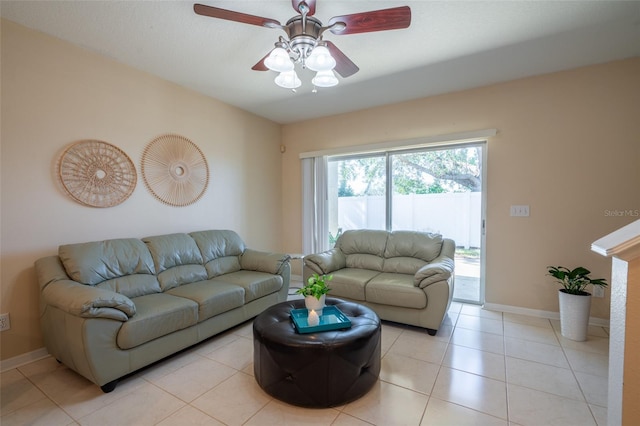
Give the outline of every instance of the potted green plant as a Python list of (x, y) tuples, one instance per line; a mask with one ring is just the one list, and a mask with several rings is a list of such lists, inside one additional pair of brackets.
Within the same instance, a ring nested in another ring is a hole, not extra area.
[(554, 278), (563, 288), (559, 290), (559, 305), (560, 309), (561, 335), (571, 340), (582, 341), (586, 340), (588, 327), (591, 303), (591, 294), (586, 291), (587, 285), (606, 287), (607, 283), (605, 279), (600, 278), (594, 279), (589, 276), (591, 272), (582, 266), (571, 270), (569, 268), (561, 266), (547, 266), (548, 275)]
[(334, 277), (332, 275), (326, 276), (315, 273), (310, 277), (309, 277), (306, 284), (296, 291), (296, 294), (299, 294), (305, 297), (305, 305), (308, 310), (321, 311), (325, 305), (326, 294), (331, 290), (326, 283)]

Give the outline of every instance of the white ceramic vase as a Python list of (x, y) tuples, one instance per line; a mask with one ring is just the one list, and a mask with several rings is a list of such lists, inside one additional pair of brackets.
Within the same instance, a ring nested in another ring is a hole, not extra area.
[(313, 296), (305, 296), (305, 307), (310, 311), (315, 310), (318, 315), (322, 315), (322, 309), (324, 308), (325, 304), (326, 295), (322, 295), (319, 300)]
[(586, 341), (587, 335), (591, 303), (591, 296), (588, 292), (584, 295), (577, 295), (566, 293), (561, 290), (559, 292), (560, 317), (561, 325), (561, 332), (562, 336), (568, 339), (576, 341)]

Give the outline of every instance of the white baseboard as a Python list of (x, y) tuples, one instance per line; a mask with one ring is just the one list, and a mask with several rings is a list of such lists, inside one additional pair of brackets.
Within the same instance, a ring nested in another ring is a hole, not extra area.
[(41, 348), (34, 351), (19, 355), (15, 357), (0, 361), (0, 372), (4, 372), (41, 359), (46, 358), (49, 354), (46, 348)]
[[(494, 311), (510, 313), (530, 316), (549, 319), (558, 320), (561, 318), (558, 312), (538, 310), (514, 306), (490, 303), (484, 303), (483, 309)], [(609, 327), (609, 320), (601, 318), (590, 317), (589, 322), (590, 325), (604, 327)]]

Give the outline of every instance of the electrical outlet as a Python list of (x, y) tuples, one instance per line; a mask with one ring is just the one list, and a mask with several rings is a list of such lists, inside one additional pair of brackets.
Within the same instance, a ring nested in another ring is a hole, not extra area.
[(10, 329), (11, 328), (10, 321), (9, 313), (3, 313), (5, 314), (0, 314), (0, 331), (5, 331)]
[(600, 286), (593, 286), (592, 293), (593, 297), (599, 298), (603, 298), (604, 296), (604, 288)]

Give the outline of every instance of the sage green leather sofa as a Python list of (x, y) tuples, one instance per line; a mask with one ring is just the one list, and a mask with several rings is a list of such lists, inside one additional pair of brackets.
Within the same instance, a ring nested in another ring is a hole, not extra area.
[(340, 235), (334, 248), (325, 252), (304, 256), (303, 277), (306, 281), (314, 273), (332, 275), (330, 296), (357, 302), (373, 309), (381, 319), (426, 328), (430, 335), (435, 335), (441, 324), (452, 300), (454, 285), (454, 260), (455, 242), (436, 234), (407, 231), (349, 230)]
[(250, 250), (235, 232), (227, 230), (210, 230), (199, 232), (163, 235), (139, 239), (118, 239), (59, 246), (58, 255), (36, 260), (35, 265), (40, 288), (41, 322), (45, 344), (50, 354), (59, 361), (101, 387), (105, 393), (115, 388), (119, 378), (254, 317), (270, 306), (286, 300), (290, 281), (289, 255)]

